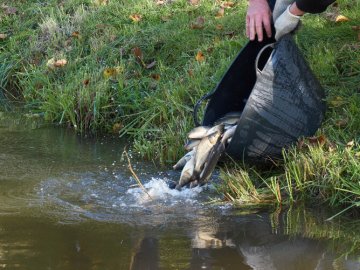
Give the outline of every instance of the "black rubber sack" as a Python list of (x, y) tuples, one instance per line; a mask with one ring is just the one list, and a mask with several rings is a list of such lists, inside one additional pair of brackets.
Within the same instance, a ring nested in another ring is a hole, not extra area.
[(209, 99), (203, 118), (202, 125), (211, 126), (219, 118), (232, 111), (242, 111), (235, 133), (226, 151), (233, 158), (248, 161), (262, 162), (271, 159), (281, 158), (283, 148), (289, 146), (295, 142), (302, 136), (312, 136), (320, 126), (323, 119), (326, 107), (324, 90), (312, 72), (293, 39), (291, 35), (286, 35), (276, 42), (272, 39), (267, 39), (262, 42), (250, 41), (240, 52), (214, 91), (201, 98), (195, 106), (194, 111), (195, 124), (198, 125), (196, 116), (198, 108), (203, 100)]

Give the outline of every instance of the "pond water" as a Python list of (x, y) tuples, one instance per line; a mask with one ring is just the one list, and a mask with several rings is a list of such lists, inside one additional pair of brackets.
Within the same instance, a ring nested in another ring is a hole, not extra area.
[(138, 159), (130, 153), (133, 168), (145, 186), (152, 199), (138, 187), (127, 167), (127, 161), (122, 159), (122, 153), (127, 142), (112, 137), (83, 138), (66, 129), (45, 127), (40, 120), (12, 115), (10, 119), (0, 114), (0, 268), (15, 269), (229, 269), (360, 269), (360, 227), (347, 221), (337, 220), (330, 223), (324, 220), (332, 214), (320, 209), (314, 210), (298, 208), (280, 210), (236, 208), (226, 204), (215, 205), (208, 202), (218, 197), (211, 185), (181, 192), (168, 189), (167, 182), (178, 179), (179, 173)]

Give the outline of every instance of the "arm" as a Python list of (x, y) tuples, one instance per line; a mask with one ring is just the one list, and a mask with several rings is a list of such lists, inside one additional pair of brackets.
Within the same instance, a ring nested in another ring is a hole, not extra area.
[(265, 31), (268, 37), (271, 37), (271, 11), (267, 0), (249, 0), (249, 4), (247, 12), (246, 21), (246, 35), (250, 40), (254, 40), (256, 35), (257, 35), (259, 41), (261, 42), (263, 39), (263, 28), (265, 28)]
[(277, 40), (281, 38), (284, 35), (293, 31), (298, 25), (300, 21), (300, 17), (306, 13), (318, 13), (324, 11), (327, 7), (336, 0), (320, 0), (316, 1), (312, 0), (297, 0), (288, 6), (289, 0), (277, 0), (274, 11), (274, 17), (276, 33), (275, 38)]
[(336, 1), (334, 0), (296, 0), (296, 4), (299, 9), (307, 13), (320, 13), (326, 10), (326, 8), (330, 5)]

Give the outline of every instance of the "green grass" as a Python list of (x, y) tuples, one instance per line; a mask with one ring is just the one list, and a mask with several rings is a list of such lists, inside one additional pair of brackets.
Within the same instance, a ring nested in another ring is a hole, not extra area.
[[(7, 34), (6, 38), (0, 41), (0, 99), (3, 108), (8, 103), (3, 96), (22, 105), (27, 112), (44, 114), (47, 121), (74, 128), (78, 132), (115, 132), (133, 139), (135, 150), (145, 158), (166, 164), (176, 161), (185, 151), (182, 146), (185, 140), (185, 134), (193, 127), (192, 112), (194, 103), (204, 94), (214, 88), (240, 49), (246, 44), (245, 27), (246, 1), (235, 1), (235, 7), (225, 9), (224, 17), (215, 18), (220, 5), (219, 1), (201, 1), (199, 5), (191, 5), (187, 0), (165, 1), (165, 5), (158, 5), (152, 0), (128, 0), (116, 1), (80, 0), (16, 1), (12, 3), (0, 0), (0, 6), (8, 5), (17, 9), (11, 15), (4, 7), (0, 8), (0, 34)], [(291, 149), (284, 154), (285, 163), (274, 170), (265, 173), (258, 169), (229, 164), (222, 174), (224, 185), (218, 189), (234, 201), (256, 204), (269, 203), (289, 203), (301, 200), (315, 199), (335, 205), (359, 206), (359, 185), (360, 75), (360, 54), (358, 33), (350, 27), (360, 25), (359, 2), (351, 0), (340, 0), (337, 7), (327, 10), (347, 16), (351, 20), (337, 24), (326, 15), (308, 15), (303, 18), (303, 26), (296, 36), (296, 40), (314, 72), (326, 90), (328, 105), (326, 119), (318, 134), (322, 134), (329, 140), (324, 147), (311, 145), (302, 149)], [(50, 59), (57, 60), (66, 59), (67, 63), (63, 67), (49, 68)], [(190, 27), (200, 15), (205, 19), (202, 30)], [(203, 52), (205, 60), (199, 63), (195, 58), (199, 51)], [(141, 15), (141, 21), (135, 22), (128, 17), (134, 14)], [(351, 148), (345, 146), (351, 141), (355, 142)], [(146, 67), (155, 61), (155, 66)], [(109, 2), (99, 6), (98, 2)]]

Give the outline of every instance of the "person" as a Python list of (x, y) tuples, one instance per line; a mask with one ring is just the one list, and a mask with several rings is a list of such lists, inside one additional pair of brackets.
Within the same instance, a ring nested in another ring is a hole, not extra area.
[(249, 0), (249, 2), (246, 19), (246, 36), (251, 40), (255, 40), (257, 38), (260, 43), (263, 39), (265, 33), (269, 39), (272, 35), (272, 24), (274, 21), (275, 32), (275, 39), (279, 40), (282, 36), (295, 30), (299, 23), (302, 16), (306, 13), (320, 13), (326, 10), (327, 7), (336, 0), (268, 0)]

